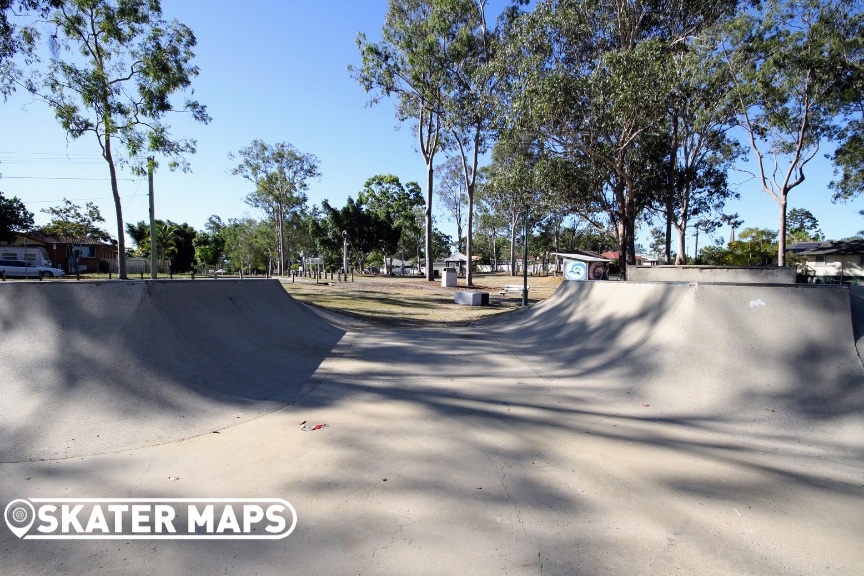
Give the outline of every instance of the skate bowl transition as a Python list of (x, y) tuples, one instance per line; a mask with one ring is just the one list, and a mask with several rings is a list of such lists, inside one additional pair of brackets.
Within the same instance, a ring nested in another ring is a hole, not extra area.
[(256, 417), (296, 400), (312, 382), (310, 377), (344, 334), (289, 297), (276, 282), (180, 282), (7, 283), (0, 297), (0, 346), (5, 357), (3, 410), (0, 432), (6, 440), (0, 447), (0, 461), (43, 460), (114, 451), (184, 439)]
[[(0, 525), (0, 564), (7, 573), (131, 574), (585, 574), (859, 574), (864, 560), (864, 291), (835, 286), (606, 282), (565, 282), (549, 299), (525, 309), (463, 327), (404, 329), (336, 326), (290, 297), (276, 280), (200, 280), (165, 282), (20, 282), (0, 284), (0, 346), (4, 381), (0, 405), (0, 505), (19, 497), (252, 497), (285, 498), (297, 509), (297, 530), (278, 541), (21, 541)], [(327, 425), (313, 431), (299, 423)]]

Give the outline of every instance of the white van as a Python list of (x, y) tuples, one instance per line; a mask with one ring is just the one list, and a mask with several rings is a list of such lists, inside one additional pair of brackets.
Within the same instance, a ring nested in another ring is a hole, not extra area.
[(53, 267), (52, 263), (45, 248), (40, 246), (17, 246), (5, 245), (0, 247), (0, 259), (5, 260), (20, 260), (33, 263), (38, 266)]
[(31, 262), (27, 262), (22, 260), (12, 260), (0, 259), (0, 272), (5, 272), (5, 277), (40, 278), (49, 278), (65, 276), (65, 272), (60, 269), (36, 265)]

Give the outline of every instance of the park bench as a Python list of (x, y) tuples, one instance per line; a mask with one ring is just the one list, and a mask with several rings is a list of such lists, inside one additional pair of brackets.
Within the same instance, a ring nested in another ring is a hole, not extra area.
[[(523, 285), (505, 285), (504, 289), (500, 291), (501, 295), (506, 297), (507, 294), (517, 294), (521, 295), (523, 290)], [(528, 288), (530, 291), (530, 286)]]

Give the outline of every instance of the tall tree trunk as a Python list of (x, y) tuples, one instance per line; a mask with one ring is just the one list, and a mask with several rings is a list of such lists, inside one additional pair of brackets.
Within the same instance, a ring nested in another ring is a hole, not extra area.
[(434, 264), (432, 234), (433, 236), (432, 211), (432, 201), (434, 174), (434, 170), (431, 157), (427, 161), (427, 188), (425, 214), (426, 240), (425, 242), (426, 258), (426, 279), (431, 282), (434, 278), (433, 266)]
[(470, 287), (473, 283), (472, 259), (473, 257), (473, 215), (474, 193), (474, 184), (472, 183), (468, 188), (468, 208), (467, 227), (466, 250), (467, 261), (466, 280), (466, 285)]
[[(676, 175), (678, 143), (678, 118), (677, 114), (673, 114), (672, 119), (672, 142), (670, 148), (670, 156), (667, 171), (666, 221), (664, 263), (671, 264), (671, 235), (672, 223), (675, 218), (674, 211), (674, 200), (677, 189), (677, 179)], [(676, 265), (678, 262), (679, 255), (676, 259)], [(679, 236), (679, 247), (681, 241)]]
[(560, 257), (558, 254), (560, 251), (560, 233), (561, 225), (563, 218), (558, 220), (556, 216), (555, 230), (554, 241), (556, 256), (555, 254), (555, 273), (556, 277), (560, 270)]
[(122, 204), (119, 192), (116, 169), (113, 158), (111, 146), (111, 138), (110, 134), (105, 134), (104, 157), (109, 166), (110, 179), (115, 206), (115, 212), (117, 220), (118, 240), (118, 278), (122, 280), (128, 279), (125, 249), (125, 235), (122, 211)]
[(511, 216), (510, 252), (510, 276), (516, 276), (516, 259), (515, 244), (517, 220), (518, 215), (514, 209)]
[[(695, 229), (695, 235), (694, 254), (694, 258), (693, 263), (695, 264), (697, 263), (698, 253), (699, 228), (697, 226)], [(686, 264), (686, 259), (685, 262)]]
[(777, 203), (780, 209), (780, 217), (778, 239), (778, 266), (782, 267), (786, 265), (786, 258), (785, 254), (786, 242), (786, 235), (787, 195), (783, 194), (778, 197)]
[(678, 238), (677, 243), (677, 249), (675, 263), (677, 265), (681, 265), (686, 264), (685, 228), (680, 227), (676, 220), (675, 225)]
[(491, 228), (492, 232), (492, 252), (493, 272), (497, 272), (497, 230), (494, 224)]
[(279, 275), (284, 277), (284, 271), (285, 255), (284, 246), (285, 242), (284, 237), (284, 207), (281, 198), (278, 202), (278, 213), (277, 215), (279, 219), (278, 229), (279, 251)]

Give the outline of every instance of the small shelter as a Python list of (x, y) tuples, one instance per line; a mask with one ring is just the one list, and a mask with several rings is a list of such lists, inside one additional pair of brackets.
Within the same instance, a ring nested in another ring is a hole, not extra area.
[[(458, 268), (458, 274), (464, 274), (468, 261), (468, 257), (461, 253), (457, 252), (446, 258), (444, 262), (446, 268)], [(472, 259), (475, 263), (479, 260), (479, 256), (473, 256)]]
[(590, 280), (599, 280), (608, 279), (608, 266), (611, 260), (603, 257), (595, 253), (585, 251), (565, 252), (556, 252), (552, 254), (558, 256), (564, 259), (564, 275), (567, 280), (577, 281)]

